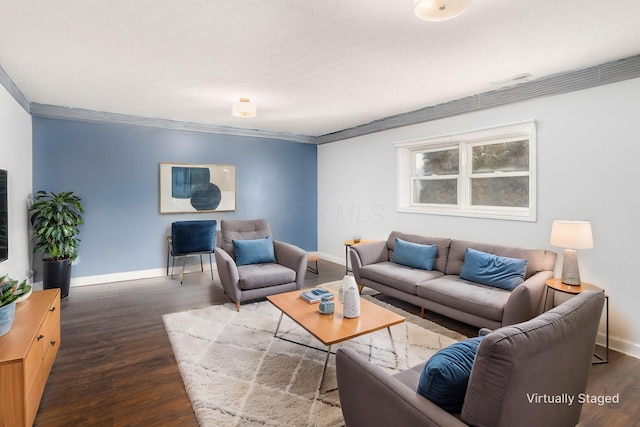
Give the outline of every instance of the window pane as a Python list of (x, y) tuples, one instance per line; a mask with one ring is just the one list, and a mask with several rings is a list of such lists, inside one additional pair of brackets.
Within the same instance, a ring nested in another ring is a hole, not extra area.
[(459, 150), (457, 149), (439, 151), (423, 152), (415, 153), (415, 176), (448, 175), (459, 174)]
[(529, 207), (529, 177), (522, 176), (520, 177), (482, 178), (475, 178), (471, 180), (471, 204), (477, 206), (493, 206), (516, 207)]
[(472, 147), (472, 173), (488, 173), (498, 171), (529, 171), (529, 144), (527, 140), (476, 146)]
[(448, 204), (454, 205), (457, 204), (457, 179), (449, 179), (445, 180), (414, 180), (414, 198), (413, 203), (419, 203)]

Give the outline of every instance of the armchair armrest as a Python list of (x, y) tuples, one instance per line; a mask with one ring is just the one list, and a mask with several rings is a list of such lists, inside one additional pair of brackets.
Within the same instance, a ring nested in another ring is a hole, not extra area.
[(221, 283), (226, 294), (234, 301), (240, 301), (240, 290), (238, 286), (239, 278), (238, 270), (234, 260), (225, 250), (220, 247), (215, 247), (215, 256), (217, 269)]
[(386, 241), (377, 241), (375, 242), (365, 243), (349, 246), (349, 252), (353, 274), (357, 283), (360, 283), (361, 278), (360, 269), (363, 266), (389, 260)]
[(302, 249), (294, 245), (280, 241), (274, 241), (274, 250), (277, 262), (279, 264), (289, 268), (296, 272), (296, 289), (301, 289), (304, 282), (307, 266), (307, 253)]
[(546, 288), (545, 281), (553, 277), (553, 271), (542, 271), (533, 275), (515, 288), (510, 295), (504, 310), (502, 326), (510, 325), (530, 320), (543, 312), (543, 299)]
[(339, 348), (336, 354), (336, 368), (339, 396), (345, 421), (348, 427), (427, 426), (467, 426), (462, 421), (448, 413), (378, 367), (369, 363), (366, 359), (350, 348)]

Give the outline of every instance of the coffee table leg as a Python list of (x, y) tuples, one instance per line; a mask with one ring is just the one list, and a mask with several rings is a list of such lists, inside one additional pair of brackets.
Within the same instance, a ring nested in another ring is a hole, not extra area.
[(329, 345), (327, 349), (327, 352), (323, 368), (322, 372), (319, 387), (319, 391), (322, 387), (323, 382), (324, 380), (325, 374), (328, 363), (329, 358), (331, 354), (331, 345)]
[(397, 353), (394, 340), (393, 339), (391, 331), (389, 327), (387, 327), (388, 332), (391, 342), (394, 354), (398, 355), (397, 354)]
[(274, 337), (276, 337), (279, 330), (280, 325), (283, 318), (284, 312), (281, 312), (281, 315), (278, 322), (277, 327), (274, 333)]

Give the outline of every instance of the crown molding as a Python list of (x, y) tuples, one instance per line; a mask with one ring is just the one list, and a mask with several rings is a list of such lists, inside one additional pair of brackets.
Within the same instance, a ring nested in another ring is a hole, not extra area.
[(92, 122), (103, 122), (144, 126), (167, 129), (191, 131), (235, 136), (252, 137), (282, 140), (293, 142), (317, 144), (317, 137), (297, 134), (274, 132), (197, 123), (154, 118), (149, 118), (132, 115), (97, 111), (93, 110), (35, 103), (31, 103), (31, 114), (36, 117), (73, 120)]
[(417, 124), (459, 115), (538, 98), (551, 96), (581, 90), (640, 77), (640, 54), (631, 57), (572, 72), (563, 73), (541, 79), (524, 82), (513, 86), (482, 93), (409, 112), (388, 117), (362, 125), (319, 136), (317, 140), (319, 144), (329, 143), (400, 127)]
[(0, 65), (0, 83), (28, 113), (36, 117), (99, 122), (106, 122), (229, 135), (273, 139), (312, 144), (324, 144), (392, 129), (431, 121), (538, 98), (551, 96), (585, 89), (640, 77), (640, 54), (627, 58), (583, 69), (525, 82), (509, 87), (502, 88), (396, 115), (387, 117), (365, 124), (318, 136), (274, 132), (154, 118), (148, 118), (130, 115), (35, 103), (30, 103)]
[(27, 113), (30, 113), (30, 102), (15, 84), (0, 64), (0, 83)]

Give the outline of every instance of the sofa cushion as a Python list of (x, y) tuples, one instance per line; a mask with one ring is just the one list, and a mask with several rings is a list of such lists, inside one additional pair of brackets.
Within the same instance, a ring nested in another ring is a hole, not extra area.
[(419, 283), (416, 289), (417, 295), (428, 300), (478, 316), (500, 322), (502, 321), (505, 306), (512, 292), (502, 289), (467, 281), (455, 275), (451, 276), (447, 275), (427, 281)]
[[(425, 245), (437, 245), (438, 248), (434, 262), (433, 269), (444, 273), (446, 269), (451, 239), (446, 238), (428, 237), (403, 233), (396, 231), (392, 231), (387, 240), (387, 249), (392, 252), (395, 248), (396, 237), (405, 241)], [(388, 259), (391, 259), (392, 253), (390, 252)]]
[(425, 270), (432, 270), (437, 250), (437, 245), (424, 245), (405, 241), (399, 238), (396, 238), (395, 248), (393, 252), (391, 261), (405, 266), (417, 268)]
[(472, 249), (467, 247), (464, 263), (460, 275), (461, 278), (486, 285), (508, 290), (513, 290), (524, 281), (524, 277), (526, 272), (527, 260), (517, 258), (503, 257)]
[(234, 240), (232, 241), (236, 258), (236, 264), (239, 266), (251, 264), (270, 263), (276, 262), (272, 237), (268, 236), (264, 238), (245, 240)]
[(409, 294), (415, 295), (417, 284), (426, 281), (442, 276), (444, 273), (434, 270), (430, 271), (408, 267), (388, 261), (362, 266), (359, 271), (360, 277), (392, 287)]
[(451, 345), (437, 352), (427, 362), (420, 377), (417, 392), (448, 412), (453, 413), (459, 413), (462, 408), (471, 371), (478, 346), (483, 337), (475, 337)]
[(238, 285), (241, 290), (246, 290), (255, 289), (289, 283), (295, 281), (296, 275), (295, 271), (279, 264), (271, 263), (265, 264), (251, 264), (238, 267), (239, 281)]

